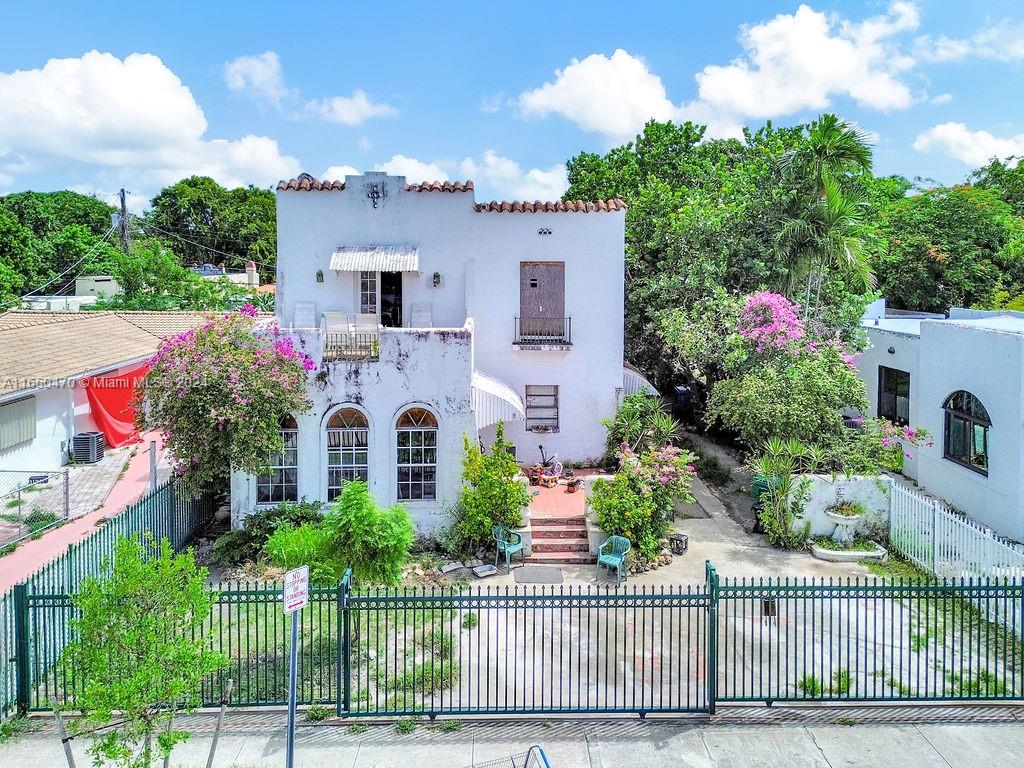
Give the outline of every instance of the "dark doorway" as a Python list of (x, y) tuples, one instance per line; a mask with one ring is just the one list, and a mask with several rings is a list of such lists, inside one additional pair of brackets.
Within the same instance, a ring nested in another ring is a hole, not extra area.
[(386, 327), (402, 327), (402, 272), (380, 272), (381, 324)]

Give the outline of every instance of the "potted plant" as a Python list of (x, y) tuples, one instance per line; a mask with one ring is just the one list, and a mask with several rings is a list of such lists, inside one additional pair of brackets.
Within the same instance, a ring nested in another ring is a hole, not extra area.
[(859, 522), (867, 513), (865, 506), (858, 502), (844, 501), (832, 505), (824, 511), (827, 518), (836, 524), (836, 529), (832, 538), (840, 544), (846, 544), (854, 540), (854, 532)]

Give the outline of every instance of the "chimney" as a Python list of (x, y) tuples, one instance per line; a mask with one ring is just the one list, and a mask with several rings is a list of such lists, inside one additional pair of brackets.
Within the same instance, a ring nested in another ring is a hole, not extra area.
[(258, 271), (255, 263), (250, 260), (245, 264), (246, 278), (246, 283), (248, 287), (253, 288), (259, 287), (260, 284)]

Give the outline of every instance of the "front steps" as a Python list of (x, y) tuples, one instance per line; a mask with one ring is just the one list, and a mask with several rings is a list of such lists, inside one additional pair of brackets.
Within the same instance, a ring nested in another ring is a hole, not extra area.
[(584, 515), (573, 513), (531, 511), (532, 554), (526, 557), (526, 562), (539, 565), (576, 564), (592, 564), (596, 561), (589, 551), (589, 545)]

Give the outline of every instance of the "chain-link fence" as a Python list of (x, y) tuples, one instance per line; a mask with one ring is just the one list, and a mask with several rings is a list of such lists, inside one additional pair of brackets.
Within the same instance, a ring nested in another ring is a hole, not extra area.
[(66, 468), (57, 471), (0, 470), (0, 547), (5, 547), (59, 525), (68, 520), (70, 503), (69, 472)]

